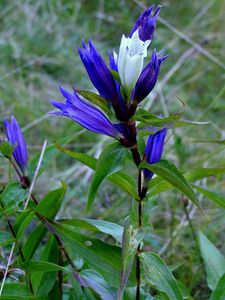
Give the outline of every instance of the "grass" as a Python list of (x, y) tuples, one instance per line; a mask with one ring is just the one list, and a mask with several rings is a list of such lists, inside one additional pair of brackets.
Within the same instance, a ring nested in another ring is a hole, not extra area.
[[(92, 39), (105, 57), (109, 49), (118, 48), (122, 33), (128, 33), (134, 21), (145, 6), (152, 3), (136, 1), (107, 1), (101, 0), (85, 1), (59, 0), (37, 1), (7, 1), (1, 0), (0, 7), (0, 118), (13, 113), (24, 127), (24, 133), (28, 142), (30, 157), (40, 149), (45, 138), (50, 142), (70, 135), (74, 136), (70, 146), (74, 150), (98, 155), (107, 139), (85, 132), (76, 135), (82, 129), (69, 120), (49, 116), (48, 112), (52, 110), (49, 99), (61, 99), (57, 88), (59, 83), (66, 87), (76, 86), (92, 89), (77, 53), (77, 48), (81, 45), (82, 39)], [(188, 1), (169, 0), (158, 2), (163, 6), (152, 48), (164, 49), (169, 56), (161, 71), (160, 80), (150, 98), (143, 104), (155, 113), (167, 115), (182, 109), (179, 98), (186, 104), (184, 118), (196, 121), (212, 121), (209, 125), (188, 127), (174, 130), (166, 148), (164, 157), (171, 160), (184, 170), (200, 166), (211, 167), (225, 165), (225, 145), (195, 143), (194, 140), (215, 140), (224, 139), (224, 99), (225, 95), (224, 80), (225, 69), (224, 24), (225, 2), (217, 0), (200, 0), (192, 3)], [(191, 228), (186, 220), (184, 208), (177, 193), (171, 192), (160, 195), (158, 211), (152, 219), (153, 229), (148, 238), (150, 247), (161, 254), (169, 264), (174, 265), (176, 277), (190, 288), (195, 299), (208, 299), (209, 291), (206, 285), (204, 270)], [(91, 171), (61, 154), (57, 159), (53, 160), (49, 168), (38, 181), (36, 189), (48, 190), (63, 178), (70, 186), (66, 203), (61, 215), (65, 217), (85, 215), (85, 204), (87, 196), (87, 185), (91, 178)], [(132, 202), (114, 188), (105, 182), (98, 195), (92, 216), (122, 223), (127, 215)], [(203, 230), (212, 241), (225, 253), (223, 238), (225, 220), (223, 211), (200, 195), (203, 207), (210, 218), (209, 223), (200, 212), (190, 205), (189, 210), (194, 228)], [(212, 178), (200, 183), (225, 196), (224, 176), (218, 179)], [(1, 171), (1, 184), (5, 184), (6, 176)], [(6, 170), (7, 165), (2, 165), (0, 170)]]

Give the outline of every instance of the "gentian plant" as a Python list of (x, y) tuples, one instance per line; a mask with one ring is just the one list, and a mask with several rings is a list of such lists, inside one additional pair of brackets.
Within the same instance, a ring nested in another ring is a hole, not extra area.
[[(188, 200), (201, 209), (194, 188), (172, 162), (162, 159), (164, 149), (169, 139), (171, 128), (194, 123), (181, 120), (182, 111), (165, 118), (154, 115), (154, 105), (149, 112), (144, 107), (157, 83), (161, 69), (167, 57), (162, 50), (158, 51), (150, 47), (156, 30), (156, 24), (161, 8), (153, 5), (141, 14), (129, 32), (123, 35), (119, 47), (109, 51), (107, 62), (103, 58), (91, 40), (81, 42), (78, 53), (95, 91), (87, 91), (74, 86), (68, 91), (60, 85), (59, 88), (63, 101), (50, 101), (55, 109), (50, 115), (67, 117), (89, 131), (109, 137), (107, 143), (97, 159), (86, 153), (74, 152), (63, 146), (71, 141), (71, 137), (62, 139), (57, 143), (48, 146), (44, 143), (41, 151), (28, 161), (27, 146), (21, 129), (14, 115), (3, 123), (6, 135), (0, 139), (0, 158), (6, 159), (9, 165), (9, 183), (3, 186), (0, 196), (0, 215), (6, 220), (10, 233), (6, 232), (0, 237), (0, 246), (10, 246), (9, 255), (0, 255), (0, 295), (5, 299), (57, 299), (97, 300), (166, 299), (174, 300), (192, 299), (186, 287), (176, 280), (170, 269), (159, 255), (150, 250), (149, 233), (152, 229), (149, 222), (157, 205), (157, 194), (173, 187), (177, 189), (186, 209)], [(53, 157), (59, 152), (63, 153), (80, 162), (93, 170), (94, 174), (87, 195), (87, 212), (92, 213), (94, 200), (103, 181), (107, 179), (126, 194), (127, 203), (130, 204), (130, 212), (126, 220), (120, 220), (120, 225), (105, 220), (85, 218), (71, 219), (60, 218), (64, 212), (58, 214), (67, 190), (66, 184), (62, 182), (59, 188), (49, 191), (45, 196), (42, 187), (40, 194), (35, 188), (35, 183)], [(222, 291), (221, 286), (224, 279), (221, 266), (219, 275), (209, 279), (212, 292), (212, 300)], [(204, 259), (208, 257), (208, 248), (211, 252), (213, 247), (201, 232), (198, 238)], [(188, 173), (190, 178), (204, 179), (214, 172), (210, 169), (200, 168)], [(186, 210), (188, 222), (192, 223)], [(217, 167), (216, 172), (222, 172)]]

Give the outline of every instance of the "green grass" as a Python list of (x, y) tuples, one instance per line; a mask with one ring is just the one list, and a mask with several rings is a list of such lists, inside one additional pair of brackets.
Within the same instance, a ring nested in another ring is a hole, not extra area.
[[(106, 1), (102, 0), (84, 1), (61, 0), (35, 1), (2, 1), (0, 7), (0, 119), (13, 113), (24, 128), (24, 133), (28, 143), (30, 157), (40, 149), (45, 139), (50, 143), (63, 137), (75, 136), (70, 146), (73, 150), (98, 155), (105, 143), (106, 139), (88, 132), (76, 135), (81, 128), (70, 120), (47, 115), (52, 109), (49, 99), (61, 99), (57, 87), (59, 83), (68, 88), (75, 86), (85, 89), (93, 89), (76, 51), (84, 39), (91, 38), (105, 58), (109, 49), (118, 49), (122, 33), (128, 34), (134, 21), (144, 6), (151, 3), (135, 1)], [(225, 165), (225, 145), (194, 143), (196, 139), (206, 139), (213, 140), (224, 139), (225, 124), (224, 119), (225, 106), (224, 102), (225, 92), (224, 86), (225, 72), (224, 20), (225, 2), (218, 0), (210, 1), (202, 0), (191, 2), (187, 0), (169, 0), (158, 2), (163, 6), (151, 50), (155, 47), (159, 50), (164, 48), (169, 57), (163, 66), (159, 81), (150, 98), (144, 105), (155, 113), (162, 115), (166, 115), (182, 109), (179, 98), (186, 104), (184, 118), (196, 121), (212, 121), (209, 125), (175, 129), (166, 146), (164, 157), (171, 160), (183, 170), (201, 166), (209, 167)], [(176, 192), (161, 193), (158, 209), (152, 220), (153, 230), (149, 236), (150, 248), (161, 253), (168, 264), (176, 264), (175, 276), (190, 288), (195, 299), (208, 299), (209, 291), (206, 284), (204, 270), (190, 227), (186, 221), (183, 206)], [(70, 187), (64, 208), (61, 212), (61, 216), (68, 217), (86, 215), (85, 206), (87, 195), (87, 187), (91, 178), (91, 171), (61, 154), (51, 164), (49, 168), (37, 182), (36, 189), (42, 188), (43, 193), (51, 188), (62, 179), (69, 183)], [(122, 224), (130, 209), (132, 201), (105, 182), (97, 198), (91, 216), (117, 222)], [(224, 212), (206, 198), (200, 196), (202, 205), (210, 219), (210, 223), (198, 210), (191, 206), (190, 209), (194, 228), (203, 230), (212, 241), (225, 253), (224, 242), (225, 217)], [(212, 178), (200, 183), (225, 196), (224, 175), (218, 179)], [(1, 172), (1, 185), (5, 184), (7, 167), (4, 163), (0, 168), (6, 172)], [(0, 124), (1, 133), (4, 130)]]

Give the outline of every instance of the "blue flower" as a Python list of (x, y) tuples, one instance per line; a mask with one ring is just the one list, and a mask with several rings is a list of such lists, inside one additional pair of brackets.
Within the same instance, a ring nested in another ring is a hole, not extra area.
[[(161, 158), (163, 151), (164, 141), (166, 136), (167, 130), (167, 128), (163, 128), (163, 129), (149, 136), (145, 150), (145, 152), (144, 159), (148, 162), (146, 163), (153, 164), (159, 162)], [(144, 178), (145, 182), (149, 182), (152, 177), (155, 174), (149, 170), (145, 169), (144, 170)]]
[(109, 69), (103, 59), (98, 52), (91, 41), (89, 41), (89, 48), (83, 41), (83, 48), (78, 48), (78, 52), (91, 81), (101, 96), (108, 100), (113, 107), (118, 105), (118, 97), (116, 85), (115, 81)]
[(152, 6), (144, 11), (139, 17), (136, 21), (136, 22), (130, 34), (130, 37), (132, 37), (133, 33), (138, 29), (140, 39), (145, 42), (147, 40), (152, 40), (154, 35), (154, 30), (155, 32), (157, 18), (160, 12), (160, 6), (157, 6), (155, 11), (152, 16), (151, 14), (154, 7), (154, 6), (153, 4)]
[(26, 142), (22, 133), (19, 125), (17, 121), (14, 116), (11, 116), (11, 118), (9, 122), (6, 118), (4, 121), (4, 125), (7, 137), (9, 142), (14, 148), (13, 153), (12, 153), (15, 160), (22, 171), (24, 171), (27, 165), (28, 159)]
[(85, 128), (91, 131), (113, 137), (119, 140), (124, 138), (121, 131), (116, 124), (111, 123), (109, 120), (100, 110), (81, 99), (75, 91), (71, 94), (61, 87), (60, 86), (60, 90), (63, 96), (66, 100), (65, 103), (51, 101), (52, 105), (61, 111), (59, 112), (55, 112), (51, 114), (64, 116), (69, 118), (73, 120), (78, 123)]
[(132, 94), (133, 101), (139, 103), (147, 97), (154, 87), (157, 81), (159, 74), (161, 63), (168, 57), (166, 56), (160, 57), (160, 53), (157, 54), (154, 49), (151, 60), (147, 65), (142, 71), (135, 85), (135, 87)]

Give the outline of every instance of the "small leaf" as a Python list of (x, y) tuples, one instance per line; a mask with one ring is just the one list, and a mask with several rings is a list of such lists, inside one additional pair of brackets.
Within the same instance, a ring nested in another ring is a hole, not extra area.
[(152, 252), (146, 253), (141, 253), (140, 257), (142, 261), (143, 267), (144, 265), (145, 278), (148, 283), (159, 291), (165, 293), (168, 297), (168, 299), (179, 300), (183, 300), (183, 298), (177, 282), (173, 275), (163, 260), (156, 254)]
[(140, 123), (137, 128), (142, 128), (148, 126), (165, 127), (163, 126), (174, 127), (181, 127), (193, 125), (206, 125), (210, 123), (209, 121), (205, 122), (199, 122), (187, 120), (180, 120), (181, 117), (184, 111), (184, 109), (171, 115), (171, 116), (164, 118), (160, 118), (142, 108), (140, 108), (133, 117), (132, 119), (140, 122)]
[(4, 208), (8, 208), (12, 206), (18, 205), (20, 202), (24, 201), (27, 195), (27, 190), (23, 188), (17, 183), (9, 183), (4, 189), (2, 193), (0, 195), (0, 201), (4, 202), (3, 203)]
[(184, 111), (175, 113), (174, 114), (166, 118), (160, 118), (153, 114), (149, 112), (142, 108), (139, 108), (136, 112), (132, 119), (138, 121), (142, 123), (141, 127), (144, 124), (149, 126), (149, 125), (153, 126), (164, 127), (164, 126), (172, 123), (179, 119), (180, 119), (181, 116), (183, 112)]
[(25, 270), (29, 272), (33, 271), (38, 272), (47, 272), (58, 271), (60, 270), (65, 271), (65, 268), (62, 267), (56, 264), (50, 262), (37, 260), (29, 260), (31, 261), (27, 261), (21, 264), (21, 267)]
[(104, 98), (97, 94), (93, 92), (81, 90), (76, 90), (78, 93), (86, 99), (100, 107), (101, 109), (107, 113), (111, 113), (110, 112), (109, 102)]
[(220, 278), (225, 272), (225, 259), (220, 252), (207, 238), (202, 232), (199, 232), (199, 240), (201, 252), (204, 262), (207, 274), (207, 280), (209, 288), (214, 291), (215, 290)]
[(4, 141), (0, 143), (0, 151), (2, 154), (4, 156), (8, 158), (11, 158), (12, 153), (14, 149), (14, 148), (9, 142), (5, 141)]
[(204, 196), (208, 198), (221, 207), (225, 209), (225, 197), (219, 194), (204, 188), (199, 186), (193, 185), (193, 186), (198, 192), (203, 194)]
[(115, 80), (119, 82), (120, 84), (121, 82), (121, 80), (118, 72), (114, 70), (111, 69), (110, 71)]
[(150, 165), (146, 163), (142, 163), (140, 164), (140, 168), (145, 168), (155, 173), (159, 176), (163, 178), (185, 195), (196, 205), (201, 209), (199, 203), (191, 186), (182, 174), (176, 167), (174, 164), (165, 160), (162, 160), (157, 163)]
[(97, 162), (95, 173), (91, 185), (89, 192), (87, 207), (88, 211), (90, 209), (96, 195), (97, 191), (105, 177), (106, 177), (115, 173), (123, 168), (125, 161), (125, 150), (123, 146), (116, 142), (106, 147), (101, 154)]
[(225, 298), (225, 274), (223, 274), (220, 278), (216, 287), (210, 298), (210, 300), (224, 300)]

